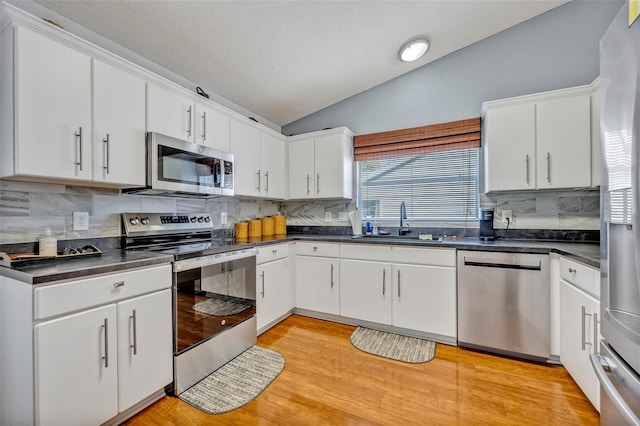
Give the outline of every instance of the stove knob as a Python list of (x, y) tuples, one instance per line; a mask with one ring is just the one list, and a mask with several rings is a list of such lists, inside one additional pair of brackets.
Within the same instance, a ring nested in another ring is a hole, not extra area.
[(145, 217), (140, 219), (140, 223), (143, 225), (147, 225), (151, 222), (150, 221), (148, 217)]
[(207, 216), (205, 217), (204, 218), (204, 222), (208, 223), (210, 222), (210, 218), (211, 217)]
[(139, 219), (136, 217), (132, 218), (129, 221), (131, 225), (135, 225), (134, 226), (139, 224)]
[(191, 217), (190, 220), (193, 224), (194, 223), (198, 220), (197, 219), (194, 215), (194, 217)]
[(202, 218), (204, 217), (198, 217), (198, 222), (201, 223), (202, 223), (204, 219)]

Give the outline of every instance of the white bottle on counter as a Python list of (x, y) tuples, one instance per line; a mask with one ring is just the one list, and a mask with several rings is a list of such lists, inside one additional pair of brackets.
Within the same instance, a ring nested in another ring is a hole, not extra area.
[(45, 228), (45, 235), (39, 238), (39, 256), (50, 256), (52, 257), (57, 255), (57, 240), (55, 236), (53, 236), (50, 228)]

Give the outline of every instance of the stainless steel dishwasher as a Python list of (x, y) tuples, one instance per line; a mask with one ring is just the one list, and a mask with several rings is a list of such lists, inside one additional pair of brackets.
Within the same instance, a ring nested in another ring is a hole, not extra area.
[(457, 256), (458, 288), (458, 344), (465, 347), (540, 361), (550, 358), (550, 305), (549, 262), (548, 255), (473, 251), (458, 251)]

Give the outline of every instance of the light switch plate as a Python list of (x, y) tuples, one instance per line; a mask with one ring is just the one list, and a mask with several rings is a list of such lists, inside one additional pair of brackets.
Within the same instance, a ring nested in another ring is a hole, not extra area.
[(220, 215), (220, 221), (221, 225), (223, 225), (227, 224), (227, 213), (225, 212), (221, 212)]
[(325, 221), (327, 222), (331, 222), (332, 220), (332, 212), (328, 211), (330, 212), (325, 212)]
[(73, 212), (73, 230), (76, 231), (89, 230), (89, 212)]

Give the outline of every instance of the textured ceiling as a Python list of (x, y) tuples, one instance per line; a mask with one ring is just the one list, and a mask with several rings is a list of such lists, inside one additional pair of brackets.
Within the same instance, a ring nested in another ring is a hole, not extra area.
[[(40, 4), (158, 64), (279, 125), (284, 125), (398, 76), (560, 5), (567, 0), (519, 0), (363, 1), (153, 1), (35, 0)], [(426, 56), (414, 63), (403, 63), (397, 60), (398, 49), (405, 41), (422, 35), (432, 42)]]

